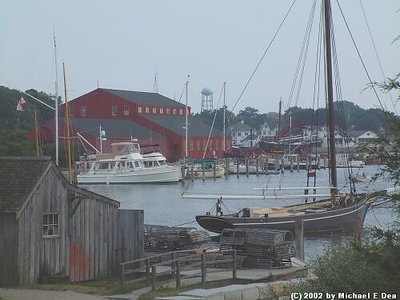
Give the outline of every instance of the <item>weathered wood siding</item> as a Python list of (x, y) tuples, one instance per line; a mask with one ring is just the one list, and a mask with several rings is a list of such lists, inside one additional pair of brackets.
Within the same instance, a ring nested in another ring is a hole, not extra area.
[[(119, 203), (106, 197), (69, 185), (55, 166), (48, 169), (16, 216), (16, 221), (8, 217), (0, 217), (0, 245), (4, 245), (2, 241), (13, 240), (6, 249), (0, 249), (0, 260), (5, 257), (6, 263), (12, 265), (18, 265), (13, 276), (19, 276), (19, 284), (30, 284), (38, 282), (41, 277), (69, 277), (71, 282), (76, 282), (89, 280), (110, 275), (118, 271), (121, 258), (128, 259), (140, 258), (143, 254), (143, 243), (144, 221), (143, 210), (130, 210), (119, 212)], [(59, 223), (59, 235), (54, 237), (43, 237), (43, 213), (58, 213)], [(7, 268), (0, 266), (0, 279)]]
[(18, 272), (18, 268), (17, 229), (17, 222), (14, 214), (10, 214), (0, 213), (0, 286), (16, 285), (19, 283)]
[(120, 262), (142, 258), (144, 254), (144, 210), (119, 210), (118, 227), (119, 261)]
[[(57, 275), (64, 276), (68, 275), (68, 237), (66, 228), (68, 227), (68, 212), (67, 191), (61, 180), (55, 173), (51, 167), (30, 198), (25, 203), (20, 213), (17, 217), (18, 221), (18, 262), (19, 278), (20, 284), (31, 284), (37, 282), (41, 276), (53, 276)], [(46, 238), (42, 236), (43, 213), (59, 213), (59, 235), (56, 237)]]
[(79, 205), (72, 217), (71, 237), (70, 250), (70, 282), (76, 282), (90, 280), (100, 277), (108, 276), (115, 272), (119, 262), (117, 256), (117, 222), (118, 206), (110, 202), (105, 201), (100, 197), (89, 197), (83, 194), (73, 201), (72, 206)]

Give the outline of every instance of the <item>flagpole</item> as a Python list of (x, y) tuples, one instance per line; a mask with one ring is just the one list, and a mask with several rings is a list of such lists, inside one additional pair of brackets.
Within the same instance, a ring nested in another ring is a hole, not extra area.
[(31, 98), (45, 106), (53, 110), (55, 110), (55, 108), (42, 101), (35, 97), (23, 91), (20, 92), (27, 96)]

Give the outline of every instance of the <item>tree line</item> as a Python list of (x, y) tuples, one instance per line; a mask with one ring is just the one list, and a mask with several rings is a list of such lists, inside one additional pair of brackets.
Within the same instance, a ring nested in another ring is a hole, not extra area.
[[(35, 109), (37, 116), (37, 124), (42, 124), (54, 117), (54, 111), (30, 99), (18, 90), (0, 86), (0, 117), (2, 121), (0, 124), (0, 155), (35, 155), (35, 146), (27, 140), (28, 133), (35, 129)], [(335, 103), (335, 109), (338, 113), (336, 122), (341, 129), (368, 130), (378, 131), (387, 128), (387, 124), (384, 111), (374, 108), (365, 110), (350, 102), (346, 101), (342, 103)], [(237, 122), (241, 122), (257, 130), (265, 121), (272, 130), (278, 126), (278, 112), (273, 112), (261, 113), (258, 109), (251, 107), (247, 107), (236, 114), (226, 109), (225, 122), (227, 128)], [(324, 126), (326, 118), (325, 108), (316, 110), (297, 107), (292, 107), (283, 112), (281, 118), (281, 128), (289, 127), (289, 119), (292, 118), (292, 127), (313, 126)], [(202, 118), (206, 123), (211, 124), (215, 116), (215, 128), (223, 129), (223, 114), (224, 109), (221, 108), (213, 111), (206, 111), (196, 114)], [(40, 92), (34, 89), (30, 89), (25, 91), (53, 107), (55, 102), (51, 95), (44, 92)], [(16, 111), (17, 104), (21, 97), (25, 98), (26, 103), (23, 111)], [(54, 145), (45, 145), (43, 148), (43, 154), (53, 155)]]
[[(335, 102), (335, 123), (338, 129), (343, 130), (370, 130), (378, 132), (388, 128), (386, 117), (386, 112), (379, 108), (364, 109), (347, 100), (340, 102)], [(289, 128), (291, 118), (292, 127), (297, 128), (308, 126), (316, 126), (321, 127), (325, 126), (327, 113), (325, 108), (316, 109), (296, 107), (291, 107), (282, 113), (281, 118), (281, 129)], [(257, 130), (266, 122), (272, 130), (278, 126), (279, 114), (276, 112), (261, 113), (257, 108), (247, 107), (235, 115), (226, 108), (225, 115), (225, 120), (226, 128), (239, 122), (242, 122), (252, 128)], [(204, 111), (197, 114), (207, 122), (211, 124), (215, 116), (215, 126), (221, 130), (224, 124), (223, 120), (224, 108), (218, 110), (210, 111)]]

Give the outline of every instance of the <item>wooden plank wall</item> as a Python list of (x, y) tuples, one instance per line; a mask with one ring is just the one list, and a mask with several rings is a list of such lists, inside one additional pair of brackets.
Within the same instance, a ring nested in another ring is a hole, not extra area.
[[(128, 259), (135, 259), (143, 256), (144, 215), (143, 210), (126, 210), (119, 212), (118, 204), (103, 197), (85, 192), (81, 193), (76, 189), (68, 189), (64, 181), (59, 178), (55, 169), (51, 168), (32, 196), (27, 202), (17, 219), (18, 225), (18, 251), (13, 251), (18, 254), (18, 272), (20, 284), (29, 284), (36, 283), (41, 277), (48, 276), (69, 277), (71, 282), (78, 282), (108, 276), (118, 271), (121, 258)], [(43, 213), (59, 213), (59, 236), (48, 238), (42, 236)], [(74, 206), (78, 207), (71, 218)], [(0, 242), (3, 235), (0, 230)], [(11, 228), (8, 233), (12, 234)]]
[[(88, 198), (83, 195), (83, 199), (72, 218), (70, 253), (70, 281), (73, 282), (85, 281), (110, 275), (114, 272), (118, 264), (117, 253), (117, 243), (116, 236), (118, 207), (114, 205), (98, 199)], [(75, 205), (78, 200), (74, 200), (73, 205)]]
[[(43, 276), (53, 276), (58, 275), (65, 276), (68, 272), (68, 233), (66, 229), (68, 226), (68, 208), (66, 199), (67, 195), (67, 191), (52, 168), (51, 168), (41, 183), (36, 191), (27, 202), (18, 218), (18, 260), (19, 280), (20, 284), (31, 284), (36, 282)], [(43, 238), (42, 235), (43, 213), (52, 213), (57, 212), (59, 215), (59, 237)]]
[(18, 284), (19, 280), (18, 275), (18, 259), (17, 252), (18, 254), (17, 233), (17, 222), (14, 214), (0, 214), (0, 286), (7, 286), (14, 285)]
[(144, 210), (123, 210), (119, 209), (118, 227), (119, 263), (125, 261), (137, 259), (143, 257), (144, 253)]

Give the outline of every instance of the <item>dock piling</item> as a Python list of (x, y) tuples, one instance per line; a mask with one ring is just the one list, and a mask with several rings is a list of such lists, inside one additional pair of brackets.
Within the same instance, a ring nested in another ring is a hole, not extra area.
[(296, 251), (296, 257), (302, 260), (304, 260), (304, 219), (301, 217), (297, 217), (295, 223), (295, 231)]

